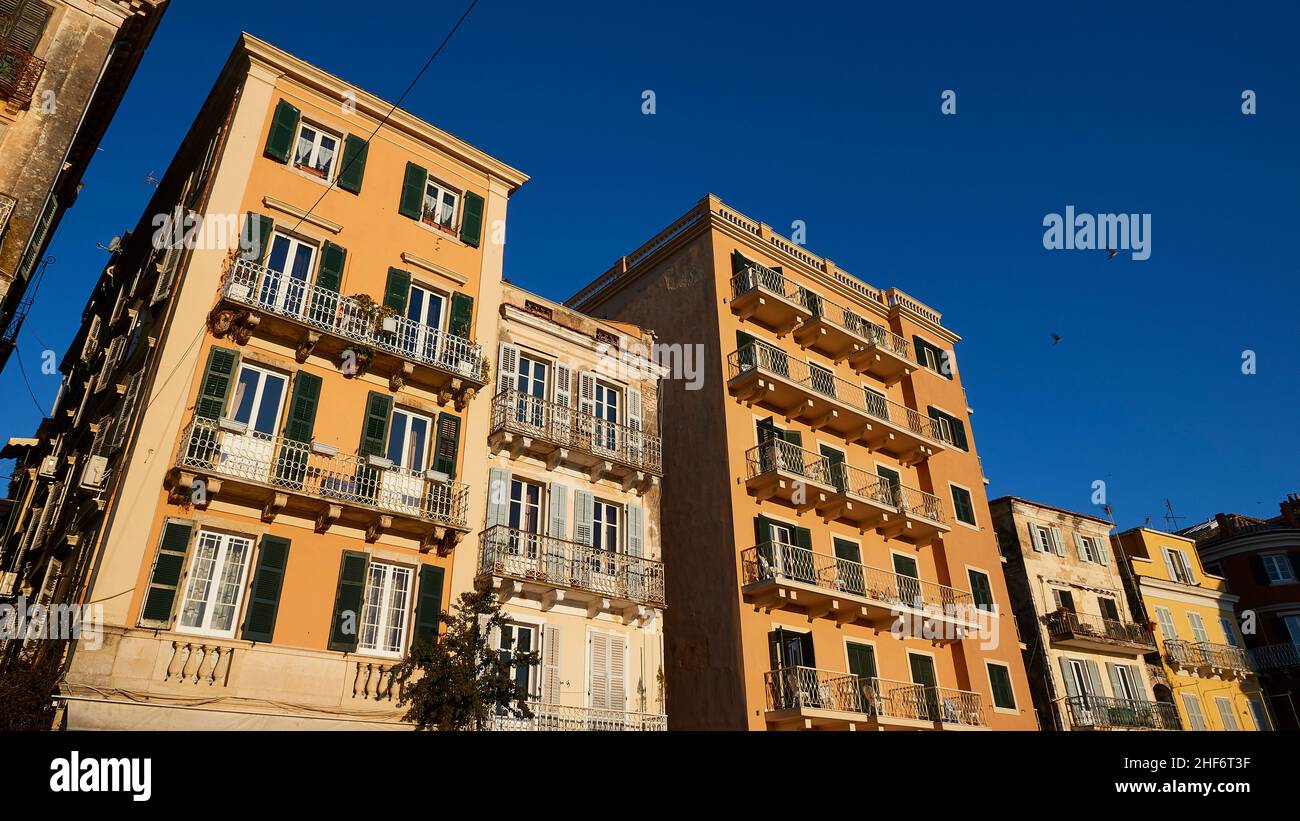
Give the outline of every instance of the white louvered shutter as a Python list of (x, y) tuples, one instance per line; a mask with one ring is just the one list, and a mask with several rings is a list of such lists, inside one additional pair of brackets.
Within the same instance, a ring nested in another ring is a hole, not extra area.
[(592, 493), (581, 490), (575, 490), (574, 495), (575, 502), (574, 507), (574, 541), (584, 545), (590, 546), (594, 544), (593, 520), (594, 516), (594, 497)]
[(1108, 551), (1105, 538), (1101, 537), (1094, 537), (1092, 541), (1096, 559), (1102, 566), (1108, 566), (1109, 562)]
[(631, 556), (644, 557), (644, 512), (642, 506), (633, 504), (627, 507), (628, 530), (627, 553)]
[(622, 636), (611, 636), (608, 640), (610, 661), (608, 706), (613, 710), (622, 711), (626, 709), (625, 665), (626, 645)]
[(549, 704), (559, 704), (561, 699), (560, 658), (560, 627), (546, 625), (543, 631), (543, 702)]
[(1063, 558), (1066, 554), (1063, 538), (1060, 529), (1056, 527), (1052, 527), (1050, 531), (1051, 535), (1051, 539), (1055, 553)]
[(609, 649), (610, 643), (609, 636), (603, 633), (592, 632), (589, 639), (590, 647), (589, 700), (590, 707), (597, 709), (609, 709)]
[(500, 347), (498, 366), (498, 394), (502, 394), (515, 388), (517, 384), (517, 378), (519, 351), (517, 346), (507, 343), (502, 343)]
[(1045, 552), (1047, 549), (1045, 533), (1044, 529), (1033, 523), (1028, 523), (1029, 531), (1031, 538), (1031, 545), (1034, 551), (1039, 552)]
[(566, 485), (556, 482), (551, 482), (549, 488), (549, 510), (548, 535), (557, 539), (567, 540), (567, 523), (568, 489)]
[(595, 375), (590, 372), (579, 372), (579, 409), (582, 414), (592, 415), (595, 413)]
[(555, 384), (554, 403), (568, 409), (572, 404), (572, 369), (567, 365), (556, 362), (555, 367)]
[(628, 405), (627, 414), (627, 424), (629, 428), (638, 431), (642, 430), (642, 394), (638, 389), (629, 388), (627, 392)]

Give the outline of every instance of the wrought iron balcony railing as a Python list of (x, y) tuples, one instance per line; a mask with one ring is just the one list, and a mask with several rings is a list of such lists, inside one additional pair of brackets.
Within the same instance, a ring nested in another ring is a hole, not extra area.
[(828, 458), (817, 453), (805, 450), (792, 443), (780, 439), (767, 441), (746, 451), (746, 458), (748, 478), (752, 479), (771, 472), (783, 472), (797, 475), (826, 486), (833, 486), (832, 464)]
[(482, 345), (399, 315), (380, 319), (373, 310), (354, 299), (241, 258), (233, 264), (224, 278), (221, 293), (231, 301), (284, 317), (325, 332), (480, 384), (484, 382)]
[(1124, 699), (1086, 695), (1069, 696), (1064, 699), (1072, 727), (1096, 729), (1182, 730), (1175, 706), (1164, 702)]
[(219, 421), (195, 416), (183, 432), (177, 459), (178, 467), (215, 474), (322, 499), (425, 520), (461, 530), (467, 529), (468, 486), (460, 483), (430, 477), (428, 473), (383, 464), (388, 461), (354, 455), (319, 451), (309, 444), (254, 432), (239, 432), (223, 429)]
[(0, 191), (0, 238), (2, 240), (10, 218), (16, 206), (17, 202), (16, 198)]
[(31, 102), (46, 65), (45, 61), (36, 57), (18, 45), (7, 42), (0, 42), (0, 99), (5, 99), (18, 108), (22, 108)]
[(1248, 654), (1244, 649), (1230, 645), (1207, 642), (1194, 642), (1174, 639), (1164, 641), (1166, 654), (1170, 661), (1183, 667), (1246, 672), (1251, 672), (1254, 668)]
[(729, 378), (733, 379), (754, 370), (765, 372), (803, 387), (808, 391), (841, 403), (874, 418), (889, 422), (898, 427), (937, 443), (948, 441), (932, 419), (916, 410), (894, 402), (861, 386), (835, 376), (827, 370), (817, 368), (777, 347), (755, 340), (728, 355)]
[(567, 540), (494, 524), (482, 534), (478, 573), (543, 583), (551, 586), (571, 588), (659, 607), (665, 604), (663, 564), (655, 560), (601, 549)]
[(1300, 644), (1294, 643), (1279, 643), (1251, 648), (1249, 652), (1255, 670), (1275, 670), (1300, 667)]
[(528, 700), (526, 704), (532, 714), (532, 718), (517, 718), (511, 715), (498, 715), (493, 717), (491, 729), (502, 731), (667, 731), (667, 715), (550, 704)]
[(562, 447), (574, 448), (593, 455), (656, 474), (662, 474), (662, 439), (636, 427), (602, 419), (591, 413), (529, 395), (517, 389), (510, 389), (500, 393), (493, 399), (492, 432), (509, 431), (538, 438)]
[(941, 608), (946, 613), (974, 614), (974, 601), (971, 593), (934, 582), (914, 578), (846, 559), (779, 542), (768, 541), (742, 552), (742, 572), (744, 585), (779, 580), (800, 582), (831, 591), (860, 596), (892, 607), (925, 608)]
[(842, 462), (832, 462), (829, 458), (780, 439), (766, 441), (746, 451), (747, 478), (752, 480), (769, 473), (782, 472), (802, 477), (808, 481), (831, 487), (841, 493), (887, 506), (906, 514), (926, 519), (942, 525), (947, 525), (946, 514), (941, 499), (933, 494), (888, 480)]
[(988, 725), (979, 693), (945, 687), (933, 687), (875, 677), (865, 677), (799, 666), (792, 666), (765, 673), (767, 710), (817, 709), (862, 715), (868, 717), (883, 717), (954, 725), (980, 727)]
[(887, 329), (844, 306), (805, 289), (803, 296), (804, 302), (811, 311), (814, 318), (822, 318), (875, 345), (915, 363), (911, 344), (906, 338)]
[(1106, 618), (1098, 615), (1081, 614), (1065, 610), (1048, 613), (1044, 618), (1051, 639), (1057, 641), (1073, 639), (1081, 639), (1123, 643), (1155, 647), (1155, 638), (1151, 631), (1144, 625)]
[(806, 305), (805, 289), (795, 283), (780, 272), (755, 264), (750, 264), (732, 277), (733, 297), (737, 297), (756, 289), (764, 290), (786, 299)]

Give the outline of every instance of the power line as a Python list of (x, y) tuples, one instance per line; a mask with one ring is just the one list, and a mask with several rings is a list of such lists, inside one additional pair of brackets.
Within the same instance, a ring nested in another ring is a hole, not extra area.
[(19, 366), (21, 376), (29, 394), (41, 417), (44, 418), (46, 414), (36, 397), (25, 372), (25, 368), (23, 365), (21, 351), (15, 342), (14, 350), (17, 355), (16, 360)]

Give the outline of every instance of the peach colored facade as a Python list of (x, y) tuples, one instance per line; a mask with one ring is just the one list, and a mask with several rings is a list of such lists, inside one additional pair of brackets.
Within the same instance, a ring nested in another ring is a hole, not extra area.
[[(138, 419), (113, 450), (98, 438), (81, 453), (67, 453), (80, 467), (98, 456), (109, 466), (96, 502), (105, 512), (101, 531), (80, 536), (83, 551), (90, 550), (79, 598), (104, 604), (104, 647), (78, 646), (60, 689), (68, 727), (321, 728), (402, 726), (388, 671), (415, 639), (438, 633), (438, 610), (450, 604), (453, 563), (471, 565), (486, 495), (490, 366), (481, 346), (495, 343), (507, 198), (527, 177), (399, 109), (380, 127), (390, 105), (247, 34), (241, 39), (135, 236), (100, 283), (121, 305), (79, 339), (98, 368), (88, 386), (73, 385), (62, 402), (95, 406), (124, 395), (116, 414)], [(155, 226), (151, 218), (177, 205), (204, 216), (205, 240), (193, 249), (138, 251)]]
[[(898, 290), (879, 291), (709, 196), (566, 303), (589, 314), (639, 323), (653, 331), (662, 347), (657, 358), (674, 372), (664, 381), (664, 517), (662, 528), (668, 599), (666, 622), (669, 727), (676, 729), (1034, 729), (1036, 725), (969, 423), (970, 413), (951, 352), (958, 338), (932, 310)], [(897, 637), (892, 628), (902, 614), (915, 629)], [(919, 626), (911, 618), (934, 607)]]

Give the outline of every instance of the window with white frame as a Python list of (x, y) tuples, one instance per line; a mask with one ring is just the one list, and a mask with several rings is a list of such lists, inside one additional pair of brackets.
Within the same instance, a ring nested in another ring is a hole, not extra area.
[(250, 537), (205, 530), (201, 530), (198, 537), (176, 628), (182, 632), (231, 637), (236, 630), (247, 568), (253, 544)]
[(1164, 547), (1163, 552), (1167, 569), (1171, 580), (1180, 583), (1190, 585), (1195, 584), (1195, 580), (1188, 557), (1183, 551), (1174, 548)]
[(1269, 584), (1280, 584), (1296, 582), (1296, 576), (1286, 553), (1267, 553), (1260, 556)]
[(367, 567), (367, 579), (358, 636), (358, 652), (389, 657), (400, 657), (403, 651), (411, 593), (412, 568), (372, 560)]
[(618, 505), (598, 499), (593, 502), (593, 545), (595, 549), (592, 562), (594, 571), (613, 574), (616, 570), (614, 555), (620, 551), (620, 510)]
[[(526, 654), (534, 652), (538, 649), (537, 626), (510, 622), (503, 625), (499, 633), (498, 653), (502, 661), (509, 664), (516, 652)], [(525, 699), (536, 697), (541, 693), (534, 665), (521, 664), (514, 667), (514, 679)]]
[(339, 137), (324, 130), (317, 126), (304, 121), (300, 124), (293, 161), (294, 166), (307, 173), (326, 181), (331, 181), (340, 142)]
[(1130, 700), (1141, 700), (1141, 687), (1135, 673), (1136, 668), (1118, 664), (1113, 667), (1114, 674), (1115, 698)]
[(423, 222), (450, 231), (454, 231), (458, 201), (461, 195), (430, 176), (426, 184), (426, 190), (423, 203)]
[(1033, 548), (1037, 551), (1053, 553), (1059, 556), (1065, 556), (1064, 544), (1060, 529), (1055, 527), (1048, 527), (1033, 523), (1029, 524), (1033, 543)]

